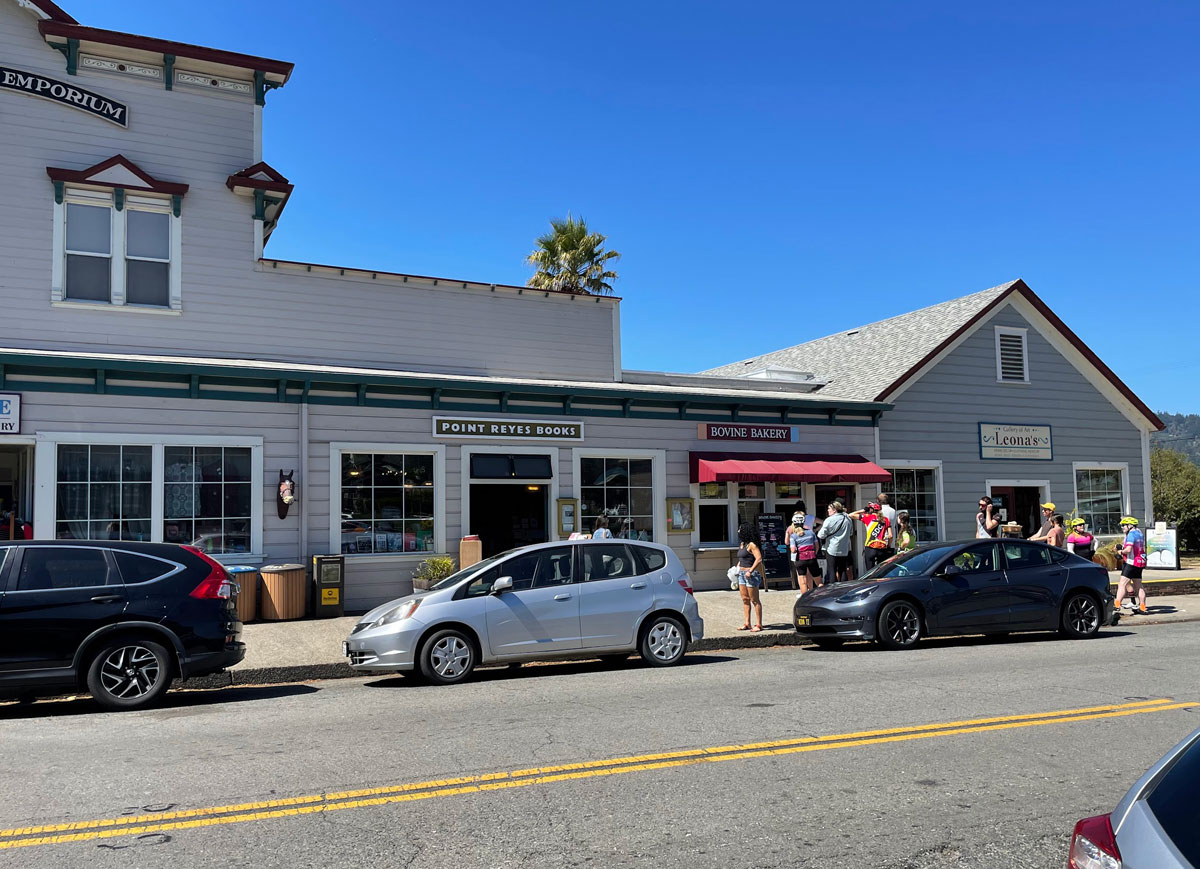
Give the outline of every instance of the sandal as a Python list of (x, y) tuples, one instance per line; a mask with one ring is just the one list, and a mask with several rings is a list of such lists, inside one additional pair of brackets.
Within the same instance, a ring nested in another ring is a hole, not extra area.
[(762, 632), (763, 630), (762, 625), (748, 629), (752, 632)]
[(741, 631), (748, 631), (752, 630), (750, 625), (747, 624), (740, 627), (736, 628), (736, 630)]

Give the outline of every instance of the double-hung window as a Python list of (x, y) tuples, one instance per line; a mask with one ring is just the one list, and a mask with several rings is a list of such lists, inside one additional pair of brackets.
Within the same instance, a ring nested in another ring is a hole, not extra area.
[(52, 302), (90, 304), (144, 310), (181, 311), (181, 233), (178, 197), (128, 193), (122, 189), (104, 190), (82, 187), (65, 187), (60, 204), (56, 204), (55, 263), (52, 284)]
[(1074, 467), (1077, 515), (1085, 519), (1089, 531), (1094, 534), (1107, 535), (1120, 533), (1119, 519), (1129, 510), (1126, 504), (1126, 479), (1128, 471), (1127, 465), (1117, 464), (1090, 466), (1076, 463)]
[(655, 506), (652, 458), (584, 456), (579, 459), (582, 525), (585, 530), (591, 531), (600, 517), (607, 518), (609, 529), (615, 537), (647, 541), (654, 540)]

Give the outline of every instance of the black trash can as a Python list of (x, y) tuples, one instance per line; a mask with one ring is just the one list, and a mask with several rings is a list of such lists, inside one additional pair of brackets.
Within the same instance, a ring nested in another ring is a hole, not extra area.
[(341, 555), (318, 555), (313, 557), (313, 615), (318, 618), (340, 617), (344, 615), (344, 570), (345, 558)]

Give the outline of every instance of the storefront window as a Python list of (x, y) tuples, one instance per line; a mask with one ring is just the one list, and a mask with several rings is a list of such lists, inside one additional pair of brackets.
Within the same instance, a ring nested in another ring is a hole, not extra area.
[(251, 479), (251, 449), (246, 447), (165, 446), (164, 451), (164, 468), (163, 541), (170, 543), (189, 543), (208, 553), (246, 553), (251, 551), (252, 486)]
[(728, 485), (724, 483), (709, 482), (698, 484), (698, 522), (699, 538), (702, 543), (729, 543), (729, 525)]
[(403, 454), (342, 452), (341, 460), (341, 552), (349, 554), (424, 552), (435, 549), (434, 492), (434, 456), (425, 454)]
[(1075, 479), (1078, 515), (1086, 520), (1089, 530), (1094, 534), (1116, 534), (1120, 532), (1119, 521), (1124, 511), (1123, 475), (1121, 469), (1076, 468)]
[(152, 466), (150, 446), (59, 444), (58, 449), (56, 523), (55, 533), (58, 539), (125, 540), (147, 541), (151, 540), (151, 510)]
[(886, 468), (892, 475), (893, 480), (890, 491), (892, 506), (898, 511), (907, 510), (918, 542), (930, 542), (940, 540), (938, 517), (936, 468)]
[(607, 517), (609, 528), (616, 537), (646, 541), (654, 540), (653, 461), (649, 458), (581, 457), (580, 462), (580, 512), (583, 530), (590, 532), (599, 516)]
[(766, 492), (767, 486), (765, 482), (758, 482), (754, 483), (737, 483), (737, 523), (739, 528), (742, 524), (756, 525), (757, 516), (766, 511)]

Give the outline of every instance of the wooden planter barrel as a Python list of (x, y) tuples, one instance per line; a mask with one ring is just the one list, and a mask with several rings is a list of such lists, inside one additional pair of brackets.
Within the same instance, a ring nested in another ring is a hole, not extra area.
[(299, 564), (266, 565), (260, 569), (261, 583), (261, 617), (266, 620), (282, 620), (304, 618), (306, 606), (306, 568)]
[(257, 570), (249, 567), (234, 567), (228, 569), (235, 582), (239, 585), (240, 589), (235, 601), (239, 620), (245, 624), (254, 621), (256, 617), (259, 574)]

